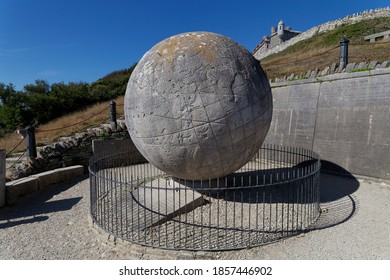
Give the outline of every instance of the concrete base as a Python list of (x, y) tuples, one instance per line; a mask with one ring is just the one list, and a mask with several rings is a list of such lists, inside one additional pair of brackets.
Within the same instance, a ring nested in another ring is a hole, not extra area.
[[(127, 138), (128, 139), (117, 140), (119, 139), (107, 139), (109, 140), (96, 139), (92, 140), (92, 146), (93, 156), (96, 158), (105, 157), (103, 156), (111, 155), (116, 153), (127, 152), (132, 154), (132, 160), (133, 164), (140, 163), (146, 163), (147, 161), (137, 149), (131, 139)], [(128, 154), (124, 155), (124, 159), (128, 159)]]
[(51, 185), (63, 182), (65, 182), (78, 177), (84, 174), (84, 167), (81, 165), (77, 165), (53, 170), (49, 171), (12, 181), (6, 183), (5, 188), (5, 204), (10, 205), (15, 204), (18, 200), (26, 196), (43, 189)]
[(17, 180), (11, 181), (6, 183), (6, 204), (8, 205), (12, 205), (14, 204), (21, 198), (36, 192), (39, 190), (38, 180), (36, 178), (30, 177), (25, 177), (27, 178), (22, 178)]
[(189, 212), (202, 205), (205, 201), (202, 195), (196, 191), (176, 182), (172, 180), (159, 180), (157, 179), (148, 183), (145, 183), (146, 187), (140, 187), (133, 191), (133, 207), (136, 212), (143, 217), (138, 220), (143, 222), (133, 226), (138, 227), (138, 230), (144, 230), (150, 227), (165, 223), (168, 221), (181, 214)]

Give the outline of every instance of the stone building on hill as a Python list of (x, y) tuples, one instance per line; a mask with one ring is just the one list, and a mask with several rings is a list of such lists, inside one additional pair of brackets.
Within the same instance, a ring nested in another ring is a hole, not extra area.
[[(268, 56), (279, 52), (284, 50), (290, 46), (294, 45), (294, 44), (310, 38), (317, 34), (319, 34), (333, 30), (341, 26), (353, 24), (358, 22), (364, 20), (382, 17), (390, 17), (390, 7), (385, 7), (372, 10), (368, 10), (331, 21), (315, 26), (310, 29), (306, 31), (301, 33), (296, 31), (293, 31), (289, 28), (284, 29), (284, 27), (278, 26), (278, 30), (274, 27), (271, 30), (271, 36), (266, 36), (254, 50), (253, 54), (256, 59), (260, 60)], [(279, 36), (275, 36), (279, 33), (276, 31), (283, 32), (282, 40), (278, 39)], [(292, 33), (295, 33), (295, 36), (291, 36)], [(283, 21), (282, 24), (284, 26)]]
[(271, 32), (270, 36), (264, 36), (262, 40), (258, 46), (257, 46), (253, 52), (254, 53), (263, 53), (270, 49), (271, 49), (292, 38), (300, 34), (301, 34), (301, 32), (292, 30), (289, 26), (285, 28), (285, 23), (281, 20), (278, 24), (278, 26), (272, 26), (271, 28)]

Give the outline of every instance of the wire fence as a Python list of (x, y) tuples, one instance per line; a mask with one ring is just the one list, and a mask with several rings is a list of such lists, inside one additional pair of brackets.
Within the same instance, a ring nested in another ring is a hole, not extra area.
[(21, 154), (16, 161), (14, 161), (12, 165), (5, 169), (8, 170), (14, 167), (19, 163), (21, 162), (23, 157), (24, 157), (27, 152), (27, 150), (22, 153)]
[(165, 249), (202, 250), (210, 251), (238, 249), (262, 245), (307, 231), (312, 229), (320, 213), (319, 200), (319, 182), (320, 160), (317, 154), (307, 149), (269, 145), (264, 145), (253, 159), (235, 173), (222, 178), (198, 181), (184, 180), (171, 177), (150, 164), (134, 164), (134, 155), (129, 150), (96, 155), (91, 159), (89, 167), (90, 179), (90, 215), (97, 226), (116, 237), (138, 244)]
[(71, 127), (87, 122), (87, 121), (92, 119), (96, 117), (104, 112), (111, 107), (109, 105), (102, 110), (90, 117), (83, 120), (69, 125), (56, 128), (43, 130), (41, 129), (36, 129), (36, 131), (37, 133), (48, 132), (60, 130)]
[[(61, 130), (79, 125), (84, 123), (104, 113), (109, 109), (111, 105), (110, 105), (89, 117), (84, 119), (81, 121), (72, 124), (50, 129), (33, 129), (32, 131), (33, 135), (31, 135), (29, 129), (25, 129), (19, 130), (22, 138), (6, 155), (6, 157), (10, 157), (16, 149), (20, 147), (22, 143), (27, 142), (29, 143), (32, 137), (34, 140), (32, 145), (28, 146), (26, 150), (25, 150), (19, 155), (17, 155), (17, 159), (11, 165), (6, 168), (6, 170), (13, 168), (18, 164), (22, 162), (24, 157), (27, 155), (36, 154), (36, 149), (35, 137), (35, 133), (46, 133)], [(101, 124), (106, 122), (111, 119), (109, 117), (104, 119), (97, 124)], [(111, 101), (115, 107), (121, 106), (121, 104), (117, 104), (113, 101)], [(116, 119), (116, 113), (112, 116)], [(29, 149), (33, 149), (34, 151), (29, 151)], [(112, 115), (110, 111), (110, 117)]]
[[(8, 170), (15, 167), (17, 164), (21, 162), (27, 151), (26, 149), (22, 154), (18, 156), (18, 157), (10, 166), (6, 167), (6, 170)], [(25, 138), (23, 138), (6, 154), (6, 158), (11, 156), (14, 151), (25, 141)]]
[(280, 66), (291, 64), (295, 64), (299, 62), (300, 62), (317, 57), (331, 52), (336, 49), (339, 49), (339, 46), (338, 46), (326, 50), (322, 52), (318, 53), (314, 55), (309, 56), (298, 59), (296, 59), (288, 61), (278, 62), (273, 62), (271, 67)]
[(9, 157), (13, 152), (14, 151), (24, 142), (25, 138), (23, 136), (22, 139), (6, 154), (6, 157)]
[[(308, 55), (308, 56), (297, 59), (290, 60), (284, 61), (272, 61), (272, 63), (264, 63), (265, 67), (270, 67), (274, 68), (280, 66), (292, 65), (312, 59), (318, 57), (328, 54), (334, 55), (334, 57), (335, 63), (339, 61), (339, 57), (337, 53), (334, 52), (335, 50), (340, 48), (340, 46), (334, 46), (318, 53), (313, 55)], [(363, 43), (349, 43), (348, 45), (352, 47), (355, 46), (368, 46), (383, 45), (385, 44), (390, 45), (390, 41), (383, 41), (379, 42), (376, 42), (368, 44), (370, 45)], [(349, 53), (348, 56), (350, 58), (356, 58), (358, 59), (362, 56), (354, 56)]]

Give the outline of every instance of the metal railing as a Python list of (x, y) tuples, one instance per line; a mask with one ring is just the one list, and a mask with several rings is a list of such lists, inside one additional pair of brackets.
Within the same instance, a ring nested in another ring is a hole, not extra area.
[(168, 249), (201, 250), (211, 251), (216, 250), (226, 250), (246, 248), (265, 244), (309, 230), (320, 215), (319, 198), (319, 184), (320, 162), (318, 154), (306, 149), (268, 145), (264, 145), (253, 159), (235, 173), (225, 177), (211, 180), (191, 181), (173, 178), (159, 170), (151, 164), (134, 164), (131, 153), (125, 151), (110, 155), (100, 155), (91, 159), (89, 170), (90, 174), (90, 214), (95, 224), (114, 236), (137, 244)]

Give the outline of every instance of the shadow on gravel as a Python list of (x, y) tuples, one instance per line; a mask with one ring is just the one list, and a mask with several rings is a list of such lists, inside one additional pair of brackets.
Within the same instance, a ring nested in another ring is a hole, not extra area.
[(58, 194), (68, 189), (79, 182), (87, 178), (85, 175), (69, 182), (52, 186), (46, 189), (24, 199), (12, 206), (10, 206), (0, 209), (0, 229), (7, 228), (24, 224), (28, 224), (48, 220), (49, 216), (45, 214), (70, 210), (74, 206), (83, 198), (79, 197), (48, 201)]
[(357, 211), (358, 203), (353, 193), (357, 191), (360, 185), (358, 180), (349, 172), (336, 164), (326, 161), (322, 161), (322, 169), (320, 177), (320, 200), (321, 214), (315, 226), (315, 229), (322, 229), (332, 227), (343, 223), (351, 219), (356, 212)]
[(352, 193), (356, 192), (359, 187), (359, 181), (349, 172), (343, 168), (335, 164), (328, 161), (321, 161), (322, 169), (321, 167), (320, 190), (320, 202), (322, 203), (334, 201), (352, 194)]

